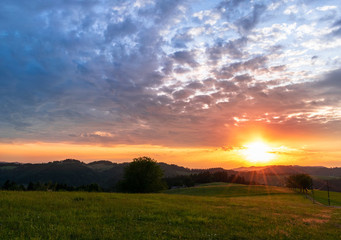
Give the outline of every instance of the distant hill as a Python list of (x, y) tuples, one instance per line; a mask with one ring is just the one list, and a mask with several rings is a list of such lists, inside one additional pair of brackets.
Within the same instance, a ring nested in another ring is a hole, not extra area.
[[(329, 168), (321, 166), (303, 166), (291, 165), (287, 166), (281, 165), (274, 165), (272, 166), (258, 167), (254, 167), (238, 168), (243, 170), (244, 171), (259, 171), (261, 170), (268, 174), (289, 174), (302, 173), (306, 173), (312, 175), (319, 175), (340, 176), (341, 178), (341, 168)], [(237, 171), (239, 170), (237, 169), (233, 169)]]
[(258, 167), (244, 167), (233, 169), (239, 172), (239, 174), (243, 176), (248, 180), (252, 180), (260, 184), (272, 185), (279, 186), (284, 186), (286, 177), (293, 174), (298, 174), (303, 173), (311, 175), (313, 178), (314, 188), (325, 190), (327, 189), (327, 180), (329, 181), (329, 185), (331, 190), (341, 192), (341, 168), (330, 168), (319, 166), (301, 166), (293, 165), (289, 166), (277, 165), (272, 166)]
[(268, 175), (284, 175), (293, 174), (304, 173), (312, 175), (321, 176), (341, 177), (341, 168), (330, 168), (319, 166), (311, 166), (283, 165), (270, 165), (272, 166), (253, 167), (255, 166), (249, 167), (242, 167), (233, 169), (234, 171), (243, 172), (258, 172), (260, 171)]
[(258, 167), (253, 166), (249, 167), (241, 167), (232, 169), (235, 171), (242, 172), (258, 171), (266, 168), (266, 166)]
[[(112, 189), (119, 180), (123, 178), (124, 168), (130, 163), (114, 163), (109, 161), (103, 160), (87, 163), (72, 159), (38, 164), (29, 164), (0, 162), (0, 186), (7, 180), (15, 181), (16, 183), (26, 185), (30, 182), (54, 182), (63, 183), (76, 187), (93, 183), (98, 183), (103, 189)], [(255, 167), (243, 167), (231, 170), (226, 170), (222, 168), (200, 169), (191, 169), (172, 164), (162, 163), (158, 163), (164, 172), (166, 178), (184, 175), (188, 175), (206, 171), (211, 173), (225, 171), (230, 175), (234, 174), (245, 178), (245, 180), (259, 184), (281, 186), (285, 186), (285, 178), (291, 174), (302, 173), (310, 174), (313, 178), (315, 187), (324, 190), (326, 189), (326, 180), (328, 180), (330, 185), (331, 190), (337, 191), (341, 191), (341, 168), (312, 167), (294, 166), (277, 166)]]
[[(124, 169), (129, 163), (114, 163), (109, 161), (103, 160), (87, 163), (82, 162), (74, 159), (67, 159), (62, 161), (56, 161), (47, 163), (35, 164), (29, 164), (0, 162), (0, 186), (7, 180), (11, 180), (19, 184), (27, 185), (30, 182), (39, 182), (43, 183), (48, 182), (54, 182), (63, 183), (76, 187), (93, 183), (97, 183), (102, 187), (106, 189), (112, 189), (119, 180), (123, 178)], [(172, 177), (180, 175), (187, 175), (204, 171), (203, 169), (191, 169), (171, 164), (167, 164), (162, 162), (158, 163), (162, 169), (165, 177)], [(223, 169), (205, 169), (207, 171), (214, 172), (219, 170), (223, 172)]]

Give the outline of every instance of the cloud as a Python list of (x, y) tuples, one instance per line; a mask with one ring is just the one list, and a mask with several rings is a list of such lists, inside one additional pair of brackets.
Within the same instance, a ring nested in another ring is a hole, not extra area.
[[(338, 35), (339, 21), (330, 24), (328, 30), (315, 20), (323, 15), (317, 15), (313, 23), (310, 18), (296, 22), (282, 13), (288, 6), (273, 6), (272, 10), (266, 9), (266, 1), (221, 1), (214, 5), (201, 4), (194, 6), (192, 1), (118, 1), (114, 4), (110, 1), (55, 1), (42, 1), (18, 2), (4, 0), (0, 14), (0, 121), (1, 141), (23, 140), (32, 141), (61, 141), (79, 143), (123, 144), (192, 145), (204, 145), (221, 146), (234, 141), (234, 134), (245, 123), (259, 123), (278, 129), (327, 129), (338, 129), (340, 116), (336, 112), (340, 106), (339, 93), (340, 73), (335, 57), (339, 51), (332, 41), (321, 44), (326, 31)], [(248, 120), (235, 126), (235, 118)], [(305, 33), (299, 26), (312, 26)], [(296, 26), (300, 31), (301, 37), (297, 36)], [(306, 64), (302, 67), (294, 65), (299, 63)], [(282, 31), (283, 35), (275, 34)]]
[(244, 75), (238, 75), (234, 77), (234, 80), (238, 82), (249, 82), (253, 80), (251, 76), (247, 74), (242, 74)]
[(187, 85), (186, 88), (195, 89), (202, 89), (204, 88), (204, 84), (200, 82), (199, 82), (195, 81), (197, 82), (192, 82)]
[(187, 33), (181, 33), (183, 34), (178, 34), (172, 38), (171, 43), (172, 41), (172, 46), (175, 48), (187, 48), (187, 44), (194, 40), (193, 39), (192, 36)]
[(341, 86), (341, 68), (336, 70), (335, 70), (326, 74), (323, 80), (318, 81), (315, 83), (317, 89), (328, 89), (332, 91), (336, 91), (340, 90)]
[(266, 9), (266, 6), (264, 5), (257, 4), (253, 6), (253, 10), (251, 14), (237, 21), (237, 25), (241, 34), (244, 35), (249, 33), (256, 25), (260, 20), (260, 16), (263, 14)]
[(226, 74), (230, 74), (230, 78), (234, 74), (239, 72), (246, 71), (248, 70), (253, 71), (260, 68), (264, 66), (264, 65), (268, 60), (266, 56), (257, 56), (255, 57), (250, 59), (246, 61), (236, 62), (233, 63), (228, 65), (223, 66), (220, 70), (220, 72)]
[(341, 19), (339, 20), (338, 20), (335, 22), (334, 23), (332, 26), (334, 28), (336, 29), (332, 31), (332, 35), (337, 36), (341, 36)]
[(194, 67), (198, 65), (198, 64), (195, 60), (195, 54), (194, 52), (184, 51), (176, 51), (172, 56), (172, 57), (177, 63), (182, 64), (187, 64), (192, 67)]
[(214, 46), (206, 49), (206, 53), (209, 56), (210, 60), (215, 61), (220, 60), (222, 56), (227, 55), (232, 58), (237, 58), (237, 59), (243, 56), (242, 50), (246, 45), (247, 41), (248, 40), (244, 37), (238, 39), (230, 41), (226, 43), (221, 42), (217, 42)]
[(178, 91), (177, 91), (173, 93), (173, 97), (176, 99), (185, 99), (194, 94), (194, 91), (190, 90), (180, 90)]
[(298, 12), (297, 6), (296, 5), (292, 5), (288, 7), (287, 7), (284, 12), (284, 14), (288, 15), (293, 14), (297, 14)]
[(111, 23), (107, 25), (107, 28), (105, 32), (105, 37), (107, 41), (111, 41), (118, 37), (123, 37), (129, 35), (130, 35), (136, 32), (138, 28), (130, 18), (127, 19), (126, 18), (123, 22), (115, 23)]

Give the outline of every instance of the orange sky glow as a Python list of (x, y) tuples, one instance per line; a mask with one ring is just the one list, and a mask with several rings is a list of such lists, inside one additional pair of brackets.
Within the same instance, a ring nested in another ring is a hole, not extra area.
[[(41, 142), (29, 143), (5, 144), (0, 144), (0, 161), (32, 163), (37, 163), (61, 160), (68, 158), (77, 159), (85, 162), (89, 162), (99, 160), (108, 160), (114, 162), (130, 162), (133, 158), (141, 156), (149, 156), (159, 161), (191, 168), (203, 168), (222, 167), (226, 169), (236, 168), (242, 166), (286, 165), (322, 166), (333, 167), (340, 167), (340, 161), (341, 151), (338, 150), (338, 143), (334, 142), (327, 144), (310, 143), (304, 144), (300, 144), (298, 148), (290, 146), (289, 143), (282, 143), (276, 142), (272, 143), (260, 138), (249, 138), (251, 139), (237, 147), (168, 147), (156, 145), (126, 145), (122, 144), (113, 146), (108, 146), (62, 143), (45, 143)], [(265, 145), (265, 152), (259, 155), (259, 147), (261, 152)]]
[(104, 1), (57, 3), (53, 1), (32, 1), (29, 7), (16, 1), (6, 1), (1, 11), (0, 40), (0, 162), (46, 162), (71, 158), (86, 162), (101, 160), (128, 162), (139, 156), (149, 156), (160, 162), (172, 163), (191, 168), (222, 167), (228, 169), (244, 166), (259, 166), (272, 164), (341, 167), (341, 6), (339, 0), (312, 1), (273, 1), (263, 0), (227, 1), (223, 0), (201, 1)]

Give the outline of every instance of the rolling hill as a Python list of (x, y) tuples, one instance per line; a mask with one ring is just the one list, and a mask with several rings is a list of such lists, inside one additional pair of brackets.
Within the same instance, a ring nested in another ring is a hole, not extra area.
[[(30, 182), (54, 182), (63, 183), (72, 186), (76, 186), (87, 185), (93, 183), (98, 183), (103, 189), (112, 189), (123, 176), (124, 169), (128, 163), (115, 163), (104, 160), (87, 163), (72, 159), (68, 159), (61, 161), (57, 161), (46, 163), (34, 164), (10, 163), (0, 162), (0, 186), (7, 180), (11, 180), (19, 184), (27, 185)], [(189, 175), (205, 171), (214, 172), (224, 171), (230, 175), (234, 174), (245, 178), (245, 180), (259, 184), (279, 186), (284, 186), (286, 177), (292, 174), (301, 173), (305, 173), (309, 174), (313, 177), (315, 188), (323, 190), (326, 190), (326, 180), (329, 180), (330, 189), (334, 191), (341, 191), (341, 168), (312, 167), (296, 166), (275, 166), (240, 168), (230, 170), (226, 170), (222, 168), (202, 169), (190, 169), (172, 164), (160, 163), (159, 164), (163, 171), (166, 178), (184, 175)]]
[[(103, 160), (89, 163), (85, 163), (78, 160), (71, 159), (67, 159), (62, 161), (57, 161), (46, 163), (36, 164), (6, 163), (4, 162), (0, 163), (0, 186), (7, 180), (13, 181), (17, 183), (26, 185), (30, 182), (53, 182), (64, 183), (71, 186), (76, 186), (87, 185), (93, 183), (97, 183), (102, 187), (106, 189), (112, 189), (119, 180), (122, 179), (124, 170), (128, 163), (115, 163)], [(158, 163), (162, 169), (165, 177), (172, 177), (180, 175), (187, 175), (200, 172), (205, 170), (199, 169), (189, 169), (172, 164)], [(218, 171), (218, 169), (213, 169), (209, 171)]]
[(284, 186), (286, 177), (293, 174), (300, 174), (302, 173), (311, 175), (313, 179), (314, 188), (322, 190), (327, 190), (327, 184), (326, 180), (328, 180), (330, 190), (335, 191), (341, 192), (341, 168), (330, 168), (319, 166), (300, 166), (294, 165), (290, 166), (274, 165), (273, 166), (255, 167), (244, 167), (233, 169), (233, 170), (238, 172), (242, 176), (244, 176), (246, 180), (251, 180), (261, 184), (279, 186)]

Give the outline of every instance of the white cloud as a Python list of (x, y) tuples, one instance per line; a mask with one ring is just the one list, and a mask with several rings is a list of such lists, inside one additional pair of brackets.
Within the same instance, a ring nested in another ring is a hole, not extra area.
[(341, 46), (341, 41), (324, 41), (320, 39), (312, 39), (301, 43), (301, 46), (306, 48), (318, 51), (334, 48), (340, 48)]
[(205, 31), (205, 28), (203, 27), (194, 27), (190, 29), (189, 30), (187, 33), (192, 36), (197, 36), (201, 34)]
[(320, 11), (326, 11), (334, 9), (338, 9), (337, 8), (336, 6), (324, 6), (322, 7), (317, 7), (316, 9)]
[(193, 17), (197, 17), (199, 20), (203, 20), (205, 17), (209, 17), (214, 14), (212, 10), (203, 10), (198, 12), (197, 12), (192, 15)]
[[(260, 42), (265, 41), (268, 43), (267, 44), (271, 43), (273, 44), (279, 42), (279, 41), (287, 39), (290, 34), (296, 29), (296, 23), (288, 24), (286, 23), (278, 24), (277, 23), (272, 25), (271, 26), (253, 30), (253, 34), (249, 36), (253, 41)], [(265, 38), (270, 38), (267, 40), (265, 40)]]
[(298, 13), (298, 7), (296, 5), (292, 5), (290, 6), (286, 9), (285, 9), (283, 13), (287, 15), (294, 14)]
[(277, 3), (272, 3), (268, 6), (268, 10), (273, 11), (277, 9), (279, 8), (277, 7), (280, 7), (282, 3), (280, 2), (275, 2)]

